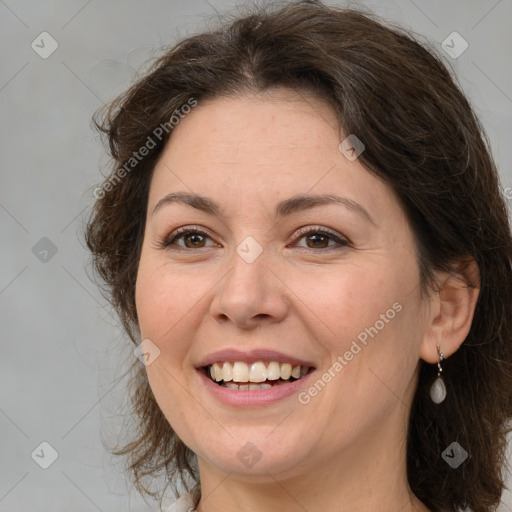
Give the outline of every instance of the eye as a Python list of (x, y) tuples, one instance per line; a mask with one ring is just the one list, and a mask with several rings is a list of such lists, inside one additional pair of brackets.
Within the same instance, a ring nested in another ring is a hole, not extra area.
[[(306, 246), (302, 245), (301, 247), (305, 247), (309, 249), (321, 249), (332, 248), (337, 245), (342, 247), (351, 245), (345, 240), (335, 233), (325, 228), (317, 227), (308, 227), (298, 230), (297, 235), (300, 239), (304, 238), (306, 241)], [(334, 242), (331, 245), (330, 242)]]
[[(178, 249), (198, 249), (212, 246), (206, 246), (206, 240), (211, 238), (207, 233), (197, 228), (184, 227), (176, 230), (172, 233), (160, 244), (162, 248), (173, 249), (171, 246), (177, 246)], [(176, 241), (183, 241), (183, 245), (177, 244)]]
[[(218, 244), (207, 245), (207, 240), (211, 240), (209, 234), (202, 230), (194, 227), (182, 227), (171, 233), (163, 242), (159, 244), (162, 248), (173, 250), (188, 249), (198, 249), (212, 247)], [(295, 236), (306, 240), (306, 246), (297, 244), (295, 245), (309, 249), (328, 249), (333, 248), (337, 245), (342, 247), (349, 246), (349, 242), (342, 238), (334, 232), (322, 227), (309, 227), (299, 229)]]

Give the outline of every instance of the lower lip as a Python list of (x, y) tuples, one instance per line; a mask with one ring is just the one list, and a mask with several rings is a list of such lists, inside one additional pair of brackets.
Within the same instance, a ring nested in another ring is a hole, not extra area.
[(226, 405), (237, 407), (243, 407), (266, 406), (279, 401), (297, 393), (306, 385), (314, 371), (309, 373), (300, 379), (287, 384), (275, 385), (270, 388), (254, 390), (237, 390), (226, 388), (215, 383), (201, 371), (198, 370), (199, 377), (206, 388), (217, 400)]

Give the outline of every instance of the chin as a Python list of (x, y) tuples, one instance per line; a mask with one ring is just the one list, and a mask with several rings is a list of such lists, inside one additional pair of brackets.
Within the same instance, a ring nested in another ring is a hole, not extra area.
[(236, 474), (240, 478), (247, 478), (254, 482), (268, 482), (279, 475), (283, 478), (291, 477), (299, 472), (305, 461), (309, 460), (312, 447), (305, 444), (306, 434), (297, 432), (294, 436), (283, 430), (279, 433), (268, 434), (271, 430), (267, 426), (259, 428), (246, 428), (239, 426), (235, 429), (227, 429), (233, 436), (223, 432), (217, 442), (205, 444), (190, 448), (198, 455), (198, 459), (203, 459), (205, 464), (212, 464), (225, 473), (231, 473), (230, 478)]

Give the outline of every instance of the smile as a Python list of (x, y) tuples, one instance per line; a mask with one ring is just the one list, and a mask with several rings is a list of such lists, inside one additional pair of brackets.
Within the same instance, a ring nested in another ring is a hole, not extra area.
[(246, 391), (265, 389), (293, 382), (300, 379), (309, 373), (312, 368), (307, 366), (297, 365), (293, 365), (290, 363), (281, 363), (277, 361), (271, 361), (267, 363), (260, 361), (249, 364), (241, 361), (231, 362), (226, 361), (213, 363), (205, 368), (205, 373), (214, 382), (223, 387), (235, 390)]

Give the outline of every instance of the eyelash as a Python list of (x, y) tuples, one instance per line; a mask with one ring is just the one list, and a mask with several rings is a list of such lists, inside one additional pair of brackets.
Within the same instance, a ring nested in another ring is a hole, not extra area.
[[(187, 235), (196, 235), (194, 234), (205, 236), (211, 239), (211, 237), (203, 230), (193, 227), (184, 227), (176, 230), (167, 237), (163, 242), (159, 243), (160, 248), (170, 250), (195, 250), (192, 248), (180, 247), (176, 249), (170, 247), (176, 242), (176, 241), (183, 238)], [(350, 243), (346, 240), (340, 237), (334, 232), (322, 227), (313, 227), (301, 228), (296, 232), (295, 237), (300, 239), (309, 234), (317, 234), (328, 237), (342, 247), (350, 246)], [(316, 252), (319, 250), (332, 250), (334, 247), (319, 248), (319, 249), (303, 247), (304, 249)], [(199, 249), (205, 249), (209, 247), (200, 247)]]

